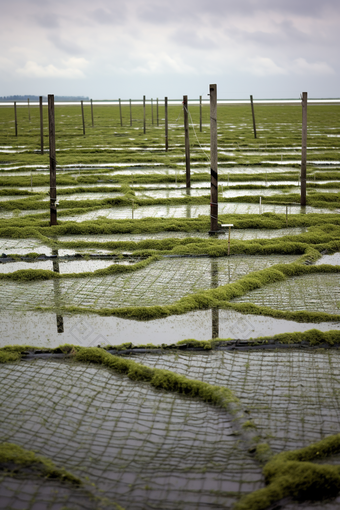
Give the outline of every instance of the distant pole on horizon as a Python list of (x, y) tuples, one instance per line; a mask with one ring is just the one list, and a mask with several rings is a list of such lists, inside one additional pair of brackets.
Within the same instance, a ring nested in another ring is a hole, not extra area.
[(255, 117), (253, 101), (253, 97), (254, 96), (250, 95), (251, 107), (252, 112), (253, 128), (254, 132), (254, 136), (255, 140), (257, 138), (256, 127)]
[(14, 110), (15, 126), (15, 135), (17, 138), (18, 134), (18, 129), (17, 120), (17, 116), (16, 101), (14, 101)]
[(168, 97), (165, 97), (164, 103), (165, 109), (165, 150), (167, 153), (168, 149)]
[(146, 107), (145, 103), (146, 101), (146, 97), (144, 94), (143, 99), (143, 131), (145, 135), (146, 131), (146, 110), (145, 112)]
[(43, 102), (43, 97), (41, 96), (39, 96), (39, 102), (40, 120), (40, 135), (41, 153), (43, 156), (44, 152), (44, 148), (43, 131), (43, 105), (42, 100)]
[(191, 183), (190, 182), (190, 148), (189, 133), (188, 110), (188, 96), (184, 94), (183, 99), (184, 122), (185, 140), (185, 150), (186, 172), (186, 189), (190, 188)]

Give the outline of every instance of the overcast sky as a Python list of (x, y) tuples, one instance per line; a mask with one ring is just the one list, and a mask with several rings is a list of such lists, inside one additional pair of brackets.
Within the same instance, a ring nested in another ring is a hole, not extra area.
[(192, 98), (206, 97), (209, 83), (217, 83), (219, 98), (245, 98), (252, 94), (257, 98), (285, 98), (298, 97), (302, 91), (307, 91), (310, 97), (340, 97), (340, 0), (59, 0), (0, 0), (0, 96), (16, 94), (29, 94), (84, 95), (95, 99), (155, 97), (179, 98), (185, 94)]

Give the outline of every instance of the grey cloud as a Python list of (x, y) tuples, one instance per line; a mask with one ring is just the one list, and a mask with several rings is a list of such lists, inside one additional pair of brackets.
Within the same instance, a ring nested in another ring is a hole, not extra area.
[(95, 20), (100, 24), (108, 25), (112, 25), (122, 24), (126, 19), (126, 13), (124, 8), (119, 7), (109, 10), (107, 9), (99, 8), (91, 12), (91, 19)]
[(161, 23), (161, 24), (184, 21), (190, 22), (195, 19), (207, 19), (225, 17), (226, 19), (233, 15), (242, 15), (246, 17), (254, 16), (258, 12), (276, 12), (288, 16), (317, 17), (326, 13), (330, 10), (340, 13), (339, 3), (338, 0), (274, 0), (192, 0), (174, 0), (160, 3), (158, 0), (146, 0), (142, 5), (138, 5), (138, 1), (136, 1), (136, 11), (139, 18), (150, 23)]
[(69, 55), (78, 55), (83, 53), (84, 51), (78, 44), (73, 41), (67, 40), (63, 38), (61, 38), (58, 34), (54, 33), (49, 35), (48, 39), (53, 43), (56, 48), (60, 50)]
[(58, 28), (60, 27), (59, 18), (56, 14), (52, 13), (44, 13), (46, 14), (36, 16), (36, 20), (37, 22), (41, 27), (51, 29)]
[(184, 30), (180, 29), (175, 32), (171, 35), (171, 40), (175, 42), (178, 46), (184, 46), (196, 49), (203, 50), (209, 50), (214, 49), (218, 46), (212, 39), (205, 37), (201, 37), (198, 32), (188, 29)]

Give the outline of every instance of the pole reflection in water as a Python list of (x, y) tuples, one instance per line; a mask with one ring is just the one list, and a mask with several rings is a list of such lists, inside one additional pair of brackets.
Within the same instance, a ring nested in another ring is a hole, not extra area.
[[(213, 258), (211, 260), (211, 287), (212, 289), (217, 288), (219, 284), (218, 277), (218, 260)], [(213, 308), (212, 311), (212, 338), (218, 338), (219, 336), (219, 309), (217, 308)]]
[[(191, 204), (187, 204), (186, 207), (186, 218), (190, 219), (191, 217)], [(190, 188), (186, 188), (186, 194), (187, 196), (191, 196), (191, 190)]]
[[(60, 307), (61, 297), (60, 283), (59, 279), (55, 279), (53, 280), (54, 292), (54, 297), (56, 310), (58, 311)], [(57, 313), (56, 317), (57, 327), (57, 332), (59, 333), (63, 333), (64, 331), (64, 327), (63, 316)], [(57, 273), (60, 273), (59, 264), (58, 259), (54, 259), (56, 260), (53, 260), (53, 271)], [(56, 255), (58, 258), (58, 250), (52, 250), (52, 255)]]

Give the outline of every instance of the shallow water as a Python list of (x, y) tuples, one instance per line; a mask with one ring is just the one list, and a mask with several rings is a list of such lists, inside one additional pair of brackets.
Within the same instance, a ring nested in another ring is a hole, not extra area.
[[(206, 310), (144, 322), (112, 317), (101, 317), (94, 314), (84, 315), (57, 315), (57, 313), (8, 310), (0, 313), (0, 346), (17, 344), (22, 345), (31, 345), (39, 347), (56, 347), (65, 343), (84, 346), (111, 345), (119, 345), (130, 341), (135, 345), (144, 345), (148, 343), (159, 345), (163, 343), (168, 345), (187, 339), (208, 340), (214, 337), (238, 339), (256, 338), (284, 333), (306, 331), (316, 328), (321, 331), (340, 330), (340, 323), (299, 323), (268, 317), (252, 315), (243, 315), (232, 310)], [(63, 332), (58, 332), (58, 326)]]

